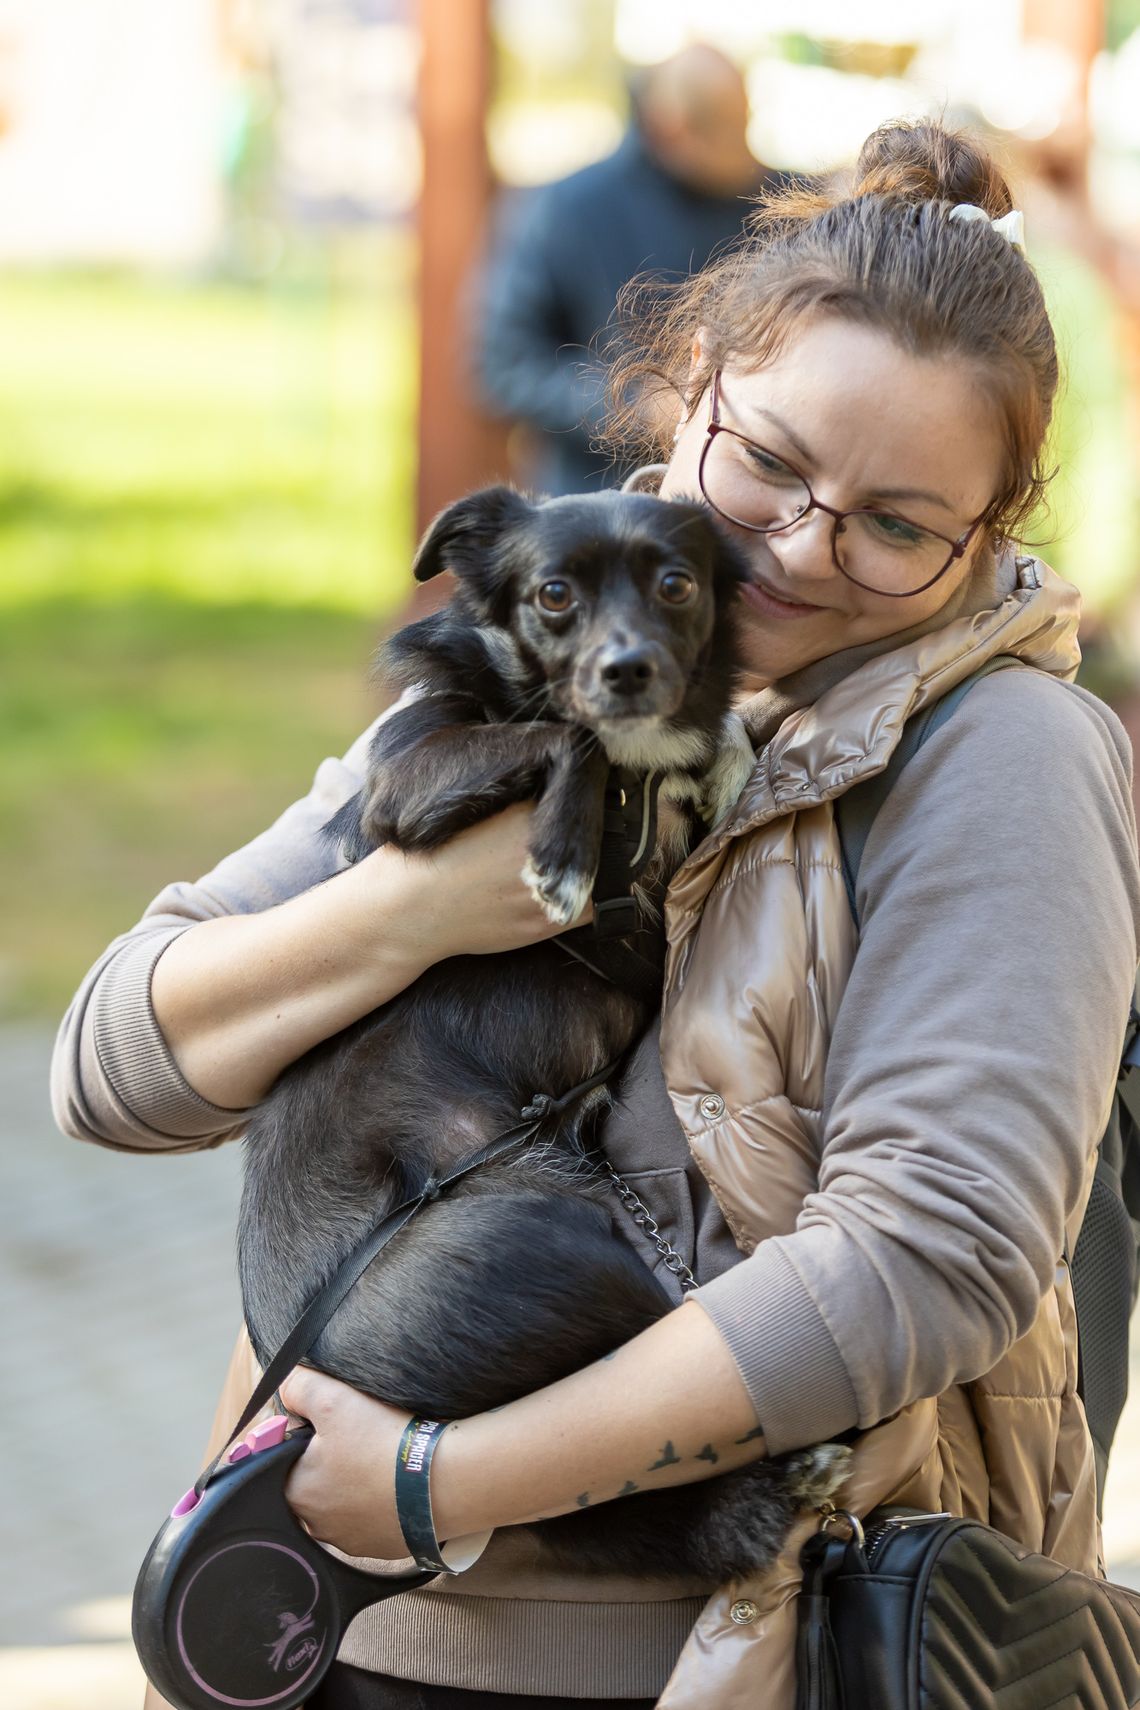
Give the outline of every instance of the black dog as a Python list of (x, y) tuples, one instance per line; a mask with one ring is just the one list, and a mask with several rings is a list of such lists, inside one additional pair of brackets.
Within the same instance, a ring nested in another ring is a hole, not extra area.
[[(238, 1252), (246, 1316), (256, 1353), (264, 1362), (349, 1249), (390, 1209), (516, 1123), (537, 1092), (559, 1095), (622, 1056), (658, 1008), (664, 949), (653, 908), (689, 843), (733, 803), (753, 761), (745, 736), (729, 709), (736, 669), (731, 607), (744, 568), (703, 507), (615, 493), (534, 503), (499, 487), (461, 501), (436, 519), (415, 560), (418, 580), (451, 568), (458, 584), (450, 606), (398, 633), (385, 651), (390, 682), (417, 691), (377, 729), (364, 790), (331, 823), (351, 859), (385, 843), (425, 851), (512, 802), (538, 797), (525, 881), (552, 921), (568, 926), (590, 898), (602, 836), (603, 794), (611, 765), (658, 774), (681, 828), (660, 839), (641, 901), (644, 927), (632, 941), (598, 939), (589, 927), (511, 954), (451, 958), (429, 969), (407, 991), (304, 1057), (283, 1075), (249, 1126)], [(388, 1402), (438, 1418), (466, 1417), (535, 1390), (599, 1358), (668, 1312), (672, 1304), (631, 1242), (638, 1240), (593, 1153), (593, 1123), (608, 1095), (599, 1091), (545, 1121), (532, 1144), (477, 1171), (420, 1212), (358, 1281), (311, 1351), (312, 1364)], [(770, 1560), (799, 1504), (831, 1492), (845, 1456), (834, 1447), (748, 1467), (709, 1481), (631, 1497), (536, 1526), (555, 1553), (576, 1563), (659, 1574), (662, 1561), (719, 1582)]]

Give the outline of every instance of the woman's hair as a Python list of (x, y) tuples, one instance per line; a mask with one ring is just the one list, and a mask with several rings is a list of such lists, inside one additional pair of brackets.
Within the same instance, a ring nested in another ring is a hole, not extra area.
[[(733, 365), (752, 371), (777, 355), (797, 329), (825, 314), (884, 331), (906, 352), (969, 364), (993, 406), (1006, 452), (997, 492), (985, 518), (991, 534), (1017, 538), (1051, 478), (1041, 463), (1058, 381), (1057, 353), (1041, 287), (1025, 256), (986, 221), (949, 220), (953, 205), (973, 202), (993, 218), (1009, 213), (1013, 203), (1005, 177), (977, 140), (929, 120), (885, 125), (868, 137), (847, 182), (796, 183), (761, 202), (749, 218), (747, 241), (672, 288), (634, 280), (620, 299), (610, 386), (613, 413), (608, 439), (624, 451), (659, 456), (667, 449), (669, 410), (648, 407), (665, 390), (695, 406), (717, 368)], [(699, 331), (702, 345), (695, 369), (692, 352)]]

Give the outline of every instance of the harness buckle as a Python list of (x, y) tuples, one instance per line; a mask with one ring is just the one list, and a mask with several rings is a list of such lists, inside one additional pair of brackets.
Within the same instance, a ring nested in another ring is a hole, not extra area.
[(597, 937), (604, 939), (626, 936), (636, 931), (638, 923), (638, 912), (636, 900), (632, 895), (607, 899), (594, 904), (594, 930)]

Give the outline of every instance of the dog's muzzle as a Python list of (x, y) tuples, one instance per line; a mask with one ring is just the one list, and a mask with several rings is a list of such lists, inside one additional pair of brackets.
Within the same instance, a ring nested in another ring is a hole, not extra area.
[(650, 643), (603, 646), (576, 679), (574, 697), (580, 708), (592, 718), (667, 717), (676, 712), (684, 696), (685, 682), (676, 662), (663, 647)]

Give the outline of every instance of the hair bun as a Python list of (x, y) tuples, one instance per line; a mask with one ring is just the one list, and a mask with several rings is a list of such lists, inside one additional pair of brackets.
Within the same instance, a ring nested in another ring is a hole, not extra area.
[(1003, 174), (981, 144), (966, 131), (949, 131), (932, 120), (896, 121), (878, 128), (862, 145), (854, 171), (853, 196), (880, 194), (898, 196), (908, 201), (942, 200), (977, 204), (993, 218), (1009, 213), (1014, 202)]

